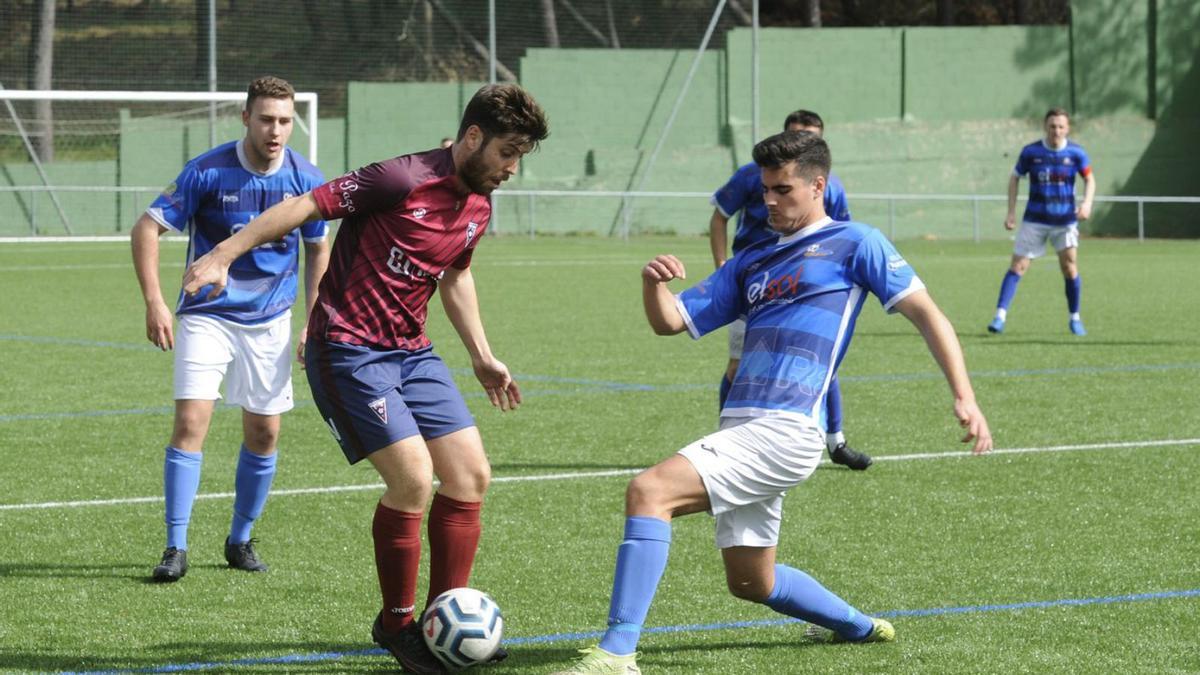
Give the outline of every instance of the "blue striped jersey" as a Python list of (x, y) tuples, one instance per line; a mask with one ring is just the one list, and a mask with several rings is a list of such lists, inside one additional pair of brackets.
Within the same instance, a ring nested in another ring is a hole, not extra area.
[[(306, 193), (325, 182), (322, 173), (298, 153), (286, 148), (278, 164), (265, 174), (255, 171), (245, 156), (240, 140), (221, 145), (191, 160), (175, 180), (147, 209), (147, 213), (164, 227), (188, 234), (188, 263), (212, 250), (216, 245), (238, 231), (266, 209), (289, 197)], [(296, 299), (300, 239), (310, 243), (322, 241), (327, 235), (327, 224), (321, 219), (303, 224), (280, 240), (262, 245), (239, 257), (230, 267), (226, 289), (217, 297), (208, 301), (206, 288), (191, 298), (180, 292), (176, 312), (202, 314), (246, 325), (253, 325), (271, 320), (289, 309)]]
[(1026, 145), (1022, 150), (1014, 169), (1015, 176), (1030, 175), (1029, 197), (1024, 214), (1024, 221), (1048, 225), (1069, 226), (1077, 222), (1074, 192), (1076, 175), (1088, 176), (1091, 172), (1090, 160), (1081, 146), (1069, 140), (1063, 149), (1055, 150), (1047, 146), (1043, 139)]
[[(778, 233), (771, 229), (767, 221), (767, 210), (764, 203), (760, 167), (755, 163), (749, 163), (739, 168), (728, 182), (713, 194), (711, 202), (727, 219), (740, 212), (732, 247), (735, 254), (753, 244), (777, 237)], [(830, 173), (824, 195), (825, 213), (836, 221), (850, 221), (851, 217), (843, 185), (837, 176)]]
[(874, 228), (855, 222), (834, 222), (827, 218), (772, 242), (762, 242), (740, 252), (705, 280), (676, 296), (676, 304), (693, 339), (700, 337), (745, 315), (747, 324), (742, 358), (721, 415), (725, 417), (800, 416), (824, 426), (824, 399), (831, 380), (846, 351), (867, 292), (875, 294), (889, 313), (903, 299), (925, 286), (887, 238)]

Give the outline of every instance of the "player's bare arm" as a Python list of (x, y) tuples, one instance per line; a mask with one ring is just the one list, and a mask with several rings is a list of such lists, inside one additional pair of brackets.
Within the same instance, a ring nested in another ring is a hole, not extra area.
[(1077, 218), (1082, 221), (1090, 218), (1096, 187), (1096, 183), (1094, 173), (1089, 172), (1084, 178), (1085, 184), (1085, 191), (1084, 198), (1077, 210)]
[(896, 304), (896, 309), (916, 326), (925, 340), (930, 351), (946, 378), (954, 397), (954, 414), (966, 432), (961, 441), (965, 443), (974, 440), (972, 452), (979, 455), (993, 449), (992, 437), (985, 417), (977, 404), (967, 371), (962, 351), (953, 327), (925, 290), (918, 290)]
[(482, 325), (475, 285), (469, 268), (463, 270), (448, 266), (438, 287), (444, 310), (470, 355), (475, 375), (485, 390), (492, 405), (504, 411), (515, 409), (521, 404), (521, 394), (506, 365), (493, 355)]
[(306, 343), (307, 325), (317, 298), (320, 280), (324, 275), (328, 265), (331, 247), (327, 237), (320, 242), (310, 243), (306, 242), (304, 246), (305, 254), (305, 323), (298, 337), (296, 355), (301, 369), (305, 368), (304, 352)]
[(1015, 228), (1016, 208), (1020, 177), (1015, 174), (1011, 174), (1009, 180), (1007, 196), (1007, 213), (1004, 225), (1005, 229), (1010, 231)]
[(648, 321), (657, 335), (673, 335), (686, 331), (686, 324), (675, 303), (675, 297), (666, 284), (673, 279), (686, 279), (686, 271), (682, 262), (673, 255), (658, 255), (642, 268), (644, 308)]
[(159, 260), (159, 237), (168, 230), (147, 214), (143, 214), (136, 223), (131, 232), (131, 245), (135, 271), (146, 307), (145, 322), (147, 340), (164, 351), (172, 350), (174, 345), (173, 322), (173, 315), (162, 297), (158, 268)]
[(212, 251), (194, 261), (188, 268), (184, 276), (183, 289), (188, 296), (197, 294), (204, 286), (213, 285), (208, 298), (216, 298), (225, 288), (229, 267), (233, 261), (256, 246), (280, 239), (292, 230), (309, 221), (322, 218), (314, 196), (309, 192), (302, 195), (285, 200), (266, 210), (239, 232), (218, 244)]
[(728, 254), (728, 246), (727, 227), (729, 219), (718, 209), (714, 208), (710, 221), (710, 245), (715, 267), (719, 268), (726, 262)]

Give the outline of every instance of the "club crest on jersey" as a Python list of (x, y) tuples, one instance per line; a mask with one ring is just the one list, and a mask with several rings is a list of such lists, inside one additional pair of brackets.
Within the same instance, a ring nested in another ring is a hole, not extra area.
[(469, 222), (466, 231), (466, 246), (469, 247), (474, 238), (478, 228), (478, 224), (474, 222)]
[(1073, 163), (1070, 157), (1064, 157), (1062, 163), (1065, 165), (1069, 166)]
[(368, 403), (368, 405), (371, 409), (379, 418), (383, 424), (387, 424), (388, 420), (386, 403), (386, 399), (380, 398)]
[(805, 249), (803, 253), (803, 257), (825, 257), (833, 255), (833, 251), (821, 247), (820, 243), (814, 243)]
[(416, 219), (421, 219), (427, 214), (427, 210), (424, 208), (418, 208), (412, 211), (412, 216)]

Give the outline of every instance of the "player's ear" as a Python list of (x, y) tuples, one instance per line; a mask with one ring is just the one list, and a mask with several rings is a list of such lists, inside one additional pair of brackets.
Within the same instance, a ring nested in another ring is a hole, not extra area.
[(243, 126), (247, 128), (249, 127), (250, 113), (249, 109), (243, 109), (241, 113), (242, 120)]
[(483, 145), (484, 134), (480, 127), (476, 125), (470, 125), (467, 129), (464, 139), (468, 149), (472, 152), (478, 151)]

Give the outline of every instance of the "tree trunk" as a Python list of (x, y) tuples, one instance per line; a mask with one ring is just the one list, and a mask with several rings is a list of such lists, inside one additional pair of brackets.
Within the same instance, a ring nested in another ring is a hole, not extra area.
[(805, 0), (803, 11), (803, 15), (806, 23), (809, 27), (818, 28), (822, 26), (821, 15), (820, 0)]
[(937, 21), (939, 25), (946, 26), (954, 25), (954, 13), (952, 0), (937, 0)]
[(543, 23), (546, 36), (547, 46), (551, 48), (559, 48), (560, 45), (555, 14), (554, 0), (541, 0)]
[[(53, 62), (56, 0), (41, 0), (38, 12), (32, 16), (30, 73), (29, 78), (33, 88), (39, 90), (48, 90), (52, 88)], [(51, 162), (54, 158), (53, 112), (51, 102), (46, 99), (34, 102), (34, 121), (31, 139), (39, 160), (43, 162)]]
[(1028, 0), (1014, 0), (1014, 23), (1021, 25), (1028, 23), (1029, 19), (1029, 5)]
[(210, 57), (209, 50), (209, 34), (212, 27), (209, 24), (208, 0), (195, 0), (194, 4), (195, 46), (195, 53), (194, 76), (199, 88), (207, 90), (208, 86), (208, 66)]

